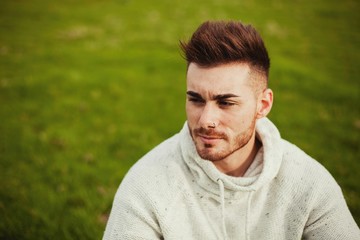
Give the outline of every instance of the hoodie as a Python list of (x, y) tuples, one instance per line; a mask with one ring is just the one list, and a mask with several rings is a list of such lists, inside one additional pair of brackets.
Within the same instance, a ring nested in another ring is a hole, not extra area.
[(274, 239), (279, 240), (284, 239), (333, 239), (360, 240), (360, 231), (349, 211), (339, 186), (325, 168), (294, 145), (282, 139), (275, 125), (267, 117), (257, 121), (256, 136), (263, 145), (243, 177), (234, 177), (221, 173), (212, 162), (202, 159), (197, 153), (186, 122), (180, 132), (153, 149), (137, 162), (129, 171), (123, 180), (115, 196), (112, 208), (103, 239), (208, 239), (247, 239)]

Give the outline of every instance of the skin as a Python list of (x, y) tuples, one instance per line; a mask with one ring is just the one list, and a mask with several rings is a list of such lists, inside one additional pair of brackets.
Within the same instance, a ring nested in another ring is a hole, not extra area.
[(255, 137), (255, 125), (257, 120), (264, 117), (270, 112), (273, 101), (273, 92), (266, 88), (258, 90), (260, 86), (264, 87), (264, 84), (254, 84), (254, 81), (258, 81), (265, 80), (258, 74), (253, 74), (248, 64), (244, 63), (234, 63), (221, 65), (213, 67), (201, 67), (194, 63), (190, 63), (187, 73), (187, 92), (186, 111), (188, 124), (190, 132), (198, 153), (203, 159), (212, 161), (219, 170), (224, 173), (233, 176), (243, 176), (246, 171), (251, 164), (261, 144)]

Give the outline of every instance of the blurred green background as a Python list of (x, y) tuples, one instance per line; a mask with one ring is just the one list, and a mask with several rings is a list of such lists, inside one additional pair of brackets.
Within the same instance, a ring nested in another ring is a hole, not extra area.
[(143, 0), (79, 0), (50, 1), (40, 0), (0, 0), (0, 165), (0, 239), (101, 239), (115, 192), (124, 175), (136, 160), (160, 142), (180, 130), (185, 119), (184, 107), (185, 93), (185, 63), (181, 56), (178, 45), (179, 40), (187, 39), (200, 23), (209, 19), (234, 19), (253, 24), (263, 36), (272, 60), (270, 87), (275, 91), (275, 104), (270, 117), (277, 125), (283, 137), (298, 145), (324, 165), (333, 175), (341, 186), (351, 211), (359, 225), (360, 221), (359, 133), (360, 129), (359, 83), (360, 3), (356, 0), (296, 0), (292, 1), (254, 0), (147, 1)]

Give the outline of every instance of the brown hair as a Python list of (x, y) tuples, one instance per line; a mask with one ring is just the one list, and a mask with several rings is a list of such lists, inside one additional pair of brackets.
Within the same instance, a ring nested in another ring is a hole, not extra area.
[(267, 80), (270, 66), (270, 60), (266, 49), (262, 39), (258, 32), (250, 25), (244, 25), (240, 22), (231, 21), (227, 22), (223, 21), (207, 21), (200, 25), (198, 29), (193, 34), (188, 43), (180, 41), (180, 47), (188, 64), (195, 63), (203, 67), (210, 67), (234, 62), (247, 63), (251, 69), (262, 74)]

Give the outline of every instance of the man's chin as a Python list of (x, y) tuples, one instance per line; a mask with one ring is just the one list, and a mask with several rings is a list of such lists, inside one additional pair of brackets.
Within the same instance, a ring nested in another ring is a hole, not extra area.
[(203, 148), (205, 149), (197, 149), (197, 151), (199, 155), (202, 159), (207, 160), (212, 162), (221, 161), (224, 157), (220, 154), (217, 152), (215, 152), (215, 149)]

